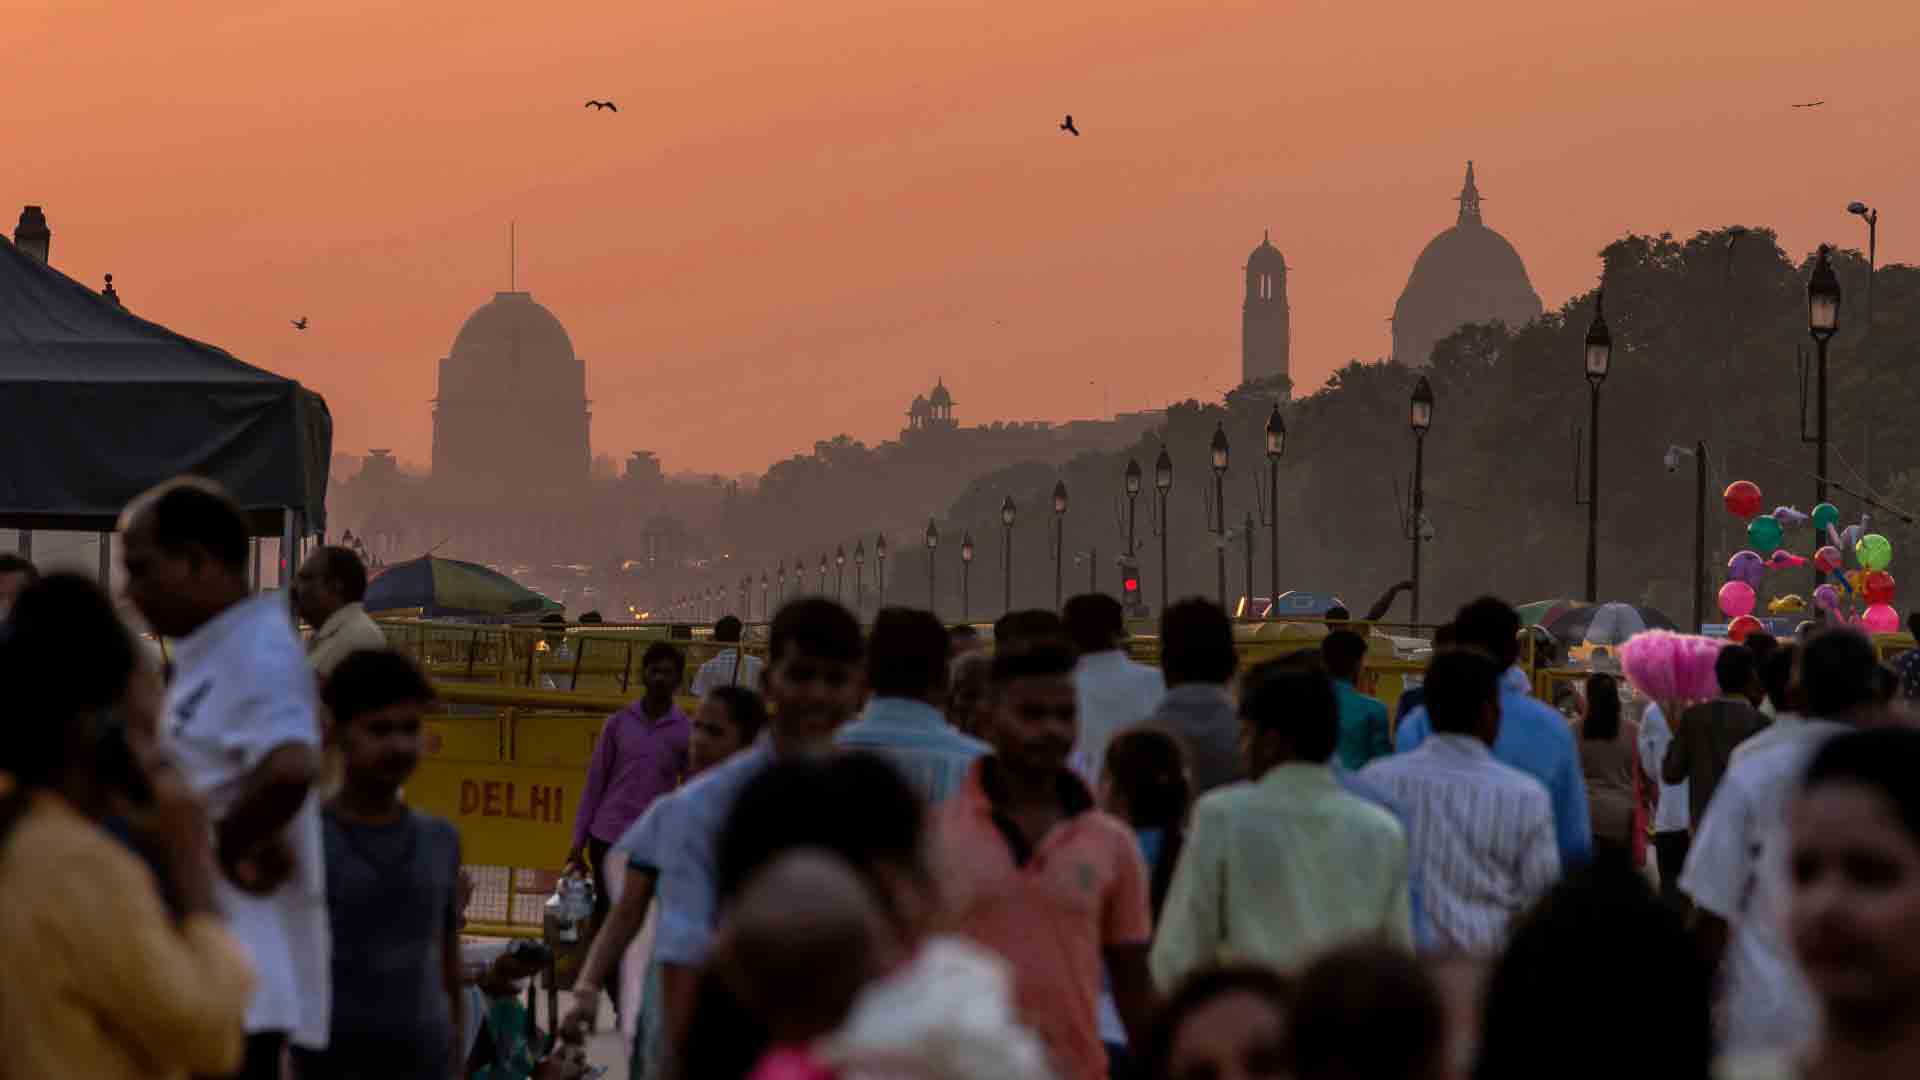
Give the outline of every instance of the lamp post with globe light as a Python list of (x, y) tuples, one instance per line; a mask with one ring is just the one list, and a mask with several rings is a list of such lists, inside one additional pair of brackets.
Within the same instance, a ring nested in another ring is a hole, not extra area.
[(835, 597), (837, 602), (844, 602), (844, 572), (847, 556), (843, 545), (837, 545), (834, 557), (836, 576), (836, 590)]
[(970, 532), (964, 532), (960, 550), (960, 556), (962, 564), (962, 598), (961, 623), (968, 621), (970, 605), (970, 567), (974, 557), (974, 546)]
[(1160, 540), (1161, 554), (1161, 612), (1165, 612), (1169, 603), (1169, 570), (1168, 537), (1170, 524), (1167, 518), (1168, 498), (1173, 482), (1173, 464), (1164, 444), (1156, 460), (1155, 471), (1155, 488), (1158, 501), (1158, 512), (1155, 530)]
[(876, 588), (877, 592), (876, 609), (884, 608), (885, 604), (886, 577), (885, 568), (887, 557), (887, 545), (884, 533), (876, 537), (875, 552), (877, 566), (876, 575)]
[(1226, 544), (1224, 520), (1224, 478), (1229, 463), (1229, 443), (1222, 423), (1218, 423), (1210, 444), (1211, 467), (1214, 474), (1214, 530), (1218, 572), (1218, 601), (1222, 611), (1226, 609), (1227, 580), (1226, 561)]
[(1585, 598), (1589, 604), (1597, 602), (1597, 530), (1598, 506), (1600, 389), (1609, 372), (1612, 347), (1610, 333), (1604, 319), (1604, 287), (1596, 295), (1596, 309), (1584, 343), (1584, 364), (1585, 376), (1590, 386), (1590, 409), (1587, 490), (1585, 504), (1588, 512), (1585, 581)]
[(864, 541), (857, 541), (853, 556), (856, 573), (855, 610), (857, 615), (864, 605), (864, 594), (863, 573), (865, 557)]
[(1418, 378), (1410, 401), (1410, 426), (1416, 439), (1414, 474), (1412, 489), (1412, 512), (1409, 524), (1412, 556), (1411, 620), (1415, 624), (1419, 623), (1421, 596), (1421, 552), (1424, 511), (1423, 473), (1424, 469), (1424, 440), (1431, 426), (1435, 397), (1429, 380), (1423, 375)]
[(930, 516), (925, 535), (925, 544), (927, 551), (928, 575), (928, 612), (936, 612), (935, 595), (935, 578), (934, 555), (938, 545), (939, 535), (934, 521)]
[(1279, 519), (1277, 507), (1278, 477), (1279, 462), (1284, 452), (1286, 437), (1285, 423), (1276, 400), (1265, 427), (1266, 455), (1269, 469), (1268, 518), (1270, 541), (1271, 582), (1270, 587), (1271, 602), (1276, 605), (1281, 592), (1279, 573)]
[[(1840, 285), (1831, 263), (1829, 246), (1822, 244), (1819, 249), (1808, 283), (1809, 332), (1816, 345), (1817, 355), (1816, 390), (1816, 429), (1812, 440), (1816, 445), (1816, 504), (1828, 502), (1829, 414), (1828, 375), (1829, 345), (1837, 331), (1842, 298)], [(1815, 568), (1815, 586), (1824, 581), (1825, 575)], [(1803, 442), (1808, 436), (1802, 431)]]
[(1052, 494), (1052, 504), (1055, 522), (1053, 545), (1053, 560), (1055, 567), (1055, 611), (1059, 610), (1063, 602), (1064, 530), (1064, 516), (1068, 506), (1068, 494), (1063, 480), (1057, 482)]
[(1016, 515), (1015, 505), (1010, 495), (1004, 498), (1000, 514), (1003, 527), (1003, 607), (1006, 612), (1012, 612), (1011, 595), (1012, 563), (1012, 533)]

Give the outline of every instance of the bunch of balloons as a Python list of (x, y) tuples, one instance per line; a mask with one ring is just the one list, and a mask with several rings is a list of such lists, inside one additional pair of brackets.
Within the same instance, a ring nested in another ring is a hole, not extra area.
[(1749, 549), (1738, 552), (1728, 561), (1727, 578), (1718, 595), (1721, 611), (1728, 619), (1728, 638), (1738, 643), (1763, 626), (1753, 613), (1758, 603), (1758, 592), (1768, 571), (1803, 567), (1809, 559), (1783, 548), (1787, 528), (1811, 524), (1817, 548), (1811, 557), (1816, 569), (1834, 580), (1813, 590), (1813, 604), (1830, 618), (1855, 624), (1872, 633), (1897, 633), (1901, 621), (1893, 605), (1896, 581), (1888, 569), (1892, 559), (1892, 546), (1884, 535), (1866, 532), (1867, 520), (1840, 530), (1838, 509), (1832, 503), (1820, 503), (1809, 515), (1789, 506), (1780, 506), (1765, 514), (1761, 488), (1749, 481), (1735, 481), (1722, 495), (1727, 511), (1747, 523)]

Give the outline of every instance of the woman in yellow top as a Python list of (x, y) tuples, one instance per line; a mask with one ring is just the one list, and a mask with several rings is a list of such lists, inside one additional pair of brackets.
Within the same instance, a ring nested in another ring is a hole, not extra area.
[[(0, 720), (0, 955), (6, 958), (0, 985), (0, 1077), (164, 1078), (232, 1072), (242, 1061), (242, 1022), (253, 980), (246, 956), (214, 910), (211, 833), (204, 807), (157, 748), (159, 679), (142, 667), (133, 643), (105, 594), (84, 578), (56, 574), (28, 588), (0, 628), (0, 686), (8, 687)], [(111, 815), (128, 820), (168, 884), (178, 920), (163, 905), (153, 870), (101, 825)]]

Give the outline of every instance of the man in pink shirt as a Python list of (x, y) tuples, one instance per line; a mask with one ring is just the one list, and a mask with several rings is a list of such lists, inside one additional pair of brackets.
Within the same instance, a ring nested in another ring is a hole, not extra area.
[[(673, 700), (684, 675), (685, 657), (669, 643), (659, 640), (648, 647), (641, 662), (642, 699), (613, 715), (600, 731), (579, 803), (565, 869), (570, 873), (581, 871), (589, 858), (596, 883), (595, 925), (605, 920), (609, 905), (609, 879), (608, 850), (657, 798), (673, 790), (687, 770), (691, 720)], [(608, 983), (610, 988), (619, 985), (615, 978)]]
[(1148, 876), (1131, 828), (1094, 807), (1093, 795), (1066, 764), (1078, 732), (1073, 652), (1065, 643), (1038, 641), (1001, 649), (992, 660), (993, 718), (987, 735), (996, 752), (973, 764), (961, 789), (938, 809), (936, 823), (945, 893), (955, 914), (955, 931), (998, 953), (1013, 969), (1019, 1018), (1041, 1037), (1062, 1080), (1105, 1080), (1110, 1070), (1096, 1021), (1103, 960), (1110, 975), (1115, 1002), (1132, 1041), (1144, 1037), (1156, 1003), (1146, 960), (1151, 934)]

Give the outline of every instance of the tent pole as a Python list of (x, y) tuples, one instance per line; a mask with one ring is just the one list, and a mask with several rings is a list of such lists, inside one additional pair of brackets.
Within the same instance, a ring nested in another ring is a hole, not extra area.
[(111, 591), (111, 573), (113, 532), (101, 532), (98, 537), (98, 579), (101, 589)]
[(29, 529), (19, 529), (17, 540), (17, 552), (24, 559), (31, 561), (33, 556), (33, 531)]
[(282, 532), (280, 544), (280, 560), (279, 587), (284, 590), (290, 586), (291, 579), (297, 568), (294, 561), (297, 557), (297, 514), (290, 509), (283, 509)]
[(261, 580), (261, 567), (262, 545), (259, 537), (254, 537), (250, 539), (251, 555), (251, 591), (256, 593), (260, 590)]

